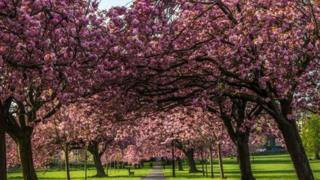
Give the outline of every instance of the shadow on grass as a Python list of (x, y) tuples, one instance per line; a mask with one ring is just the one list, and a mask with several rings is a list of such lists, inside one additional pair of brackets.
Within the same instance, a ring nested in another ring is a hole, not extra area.
[[(295, 171), (293, 170), (253, 170), (255, 177), (259, 179), (296, 179)], [(176, 178), (195, 179), (199, 179), (203, 177), (201, 173), (187, 174), (187, 171), (186, 174), (182, 174), (177, 176)], [(227, 179), (229, 178), (240, 179), (240, 171), (238, 170), (230, 170), (224, 173)], [(220, 174), (216, 172), (215, 173), (215, 177), (220, 177)], [(316, 173), (320, 173), (320, 170), (315, 170), (312, 172)], [(168, 177), (168, 178), (173, 176), (165, 176)]]
[[(88, 179), (108, 179), (125, 178), (141, 178), (139, 179), (144, 178), (148, 176), (114, 176), (100, 177), (92, 176), (88, 176)], [(39, 180), (49, 180), (60, 179), (64, 179), (66, 178), (56, 177), (38, 177)], [(10, 176), (9, 180), (10, 179), (11, 180), (15, 179), (16, 180), (21, 180), (24, 178), (21, 176)], [(82, 180), (85, 178), (83, 177), (71, 177), (72, 180)], [(150, 177), (149, 175), (148, 177)], [(156, 175), (155, 177), (157, 177)]]
[[(290, 159), (286, 160), (282, 159), (276, 160), (278, 159), (269, 159), (271, 160), (265, 159), (251, 159), (251, 162), (254, 164), (289, 164), (293, 162)], [(238, 164), (236, 160), (224, 160), (224, 162), (222, 162), (226, 165), (238, 165)]]

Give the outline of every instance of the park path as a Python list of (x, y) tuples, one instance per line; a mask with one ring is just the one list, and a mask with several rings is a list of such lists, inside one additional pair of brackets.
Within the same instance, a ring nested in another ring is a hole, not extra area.
[(159, 165), (155, 165), (153, 168), (153, 169), (149, 175), (141, 179), (144, 180), (165, 180), (164, 174), (161, 166)]

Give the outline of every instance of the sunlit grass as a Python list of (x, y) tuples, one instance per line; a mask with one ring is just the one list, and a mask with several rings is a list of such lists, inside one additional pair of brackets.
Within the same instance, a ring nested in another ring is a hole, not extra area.
[[(255, 177), (259, 180), (293, 180), (297, 179), (294, 169), (293, 165), (289, 156), (287, 154), (283, 155), (274, 155), (254, 156), (252, 159), (252, 166)], [(209, 177), (203, 177), (202, 173), (198, 173), (188, 174), (188, 168), (185, 164), (184, 171), (176, 171), (177, 177), (172, 179), (172, 170), (169, 168), (165, 170), (166, 179), (171, 180), (171, 179), (180, 180), (190, 179), (205, 180), (213, 179)], [(240, 179), (240, 174), (239, 167), (235, 159), (226, 158), (224, 161), (224, 170), (226, 179), (236, 180)], [(320, 160), (311, 160), (310, 162), (316, 179), (320, 179)], [(218, 162), (215, 159), (214, 164), (214, 174), (217, 180), (220, 176), (220, 175)], [(208, 164), (208, 174), (210, 177), (210, 167)], [(199, 164), (197, 169), (201, 170), (201, 166)]]
[[(259, 180), (293, 180), (297, 179), (295, 173), (294, 168), (288, 155), (284, 154), (285, 155), (275, 155), (253, 156), (252, 161), (253, 165), (252, 165), (255, 177)], [(94, 169), (89, 169), (88, 174), (90, 180), (100, 180), (104, 179), (109, 180), (138, 180), (147, 175), (151, 172), (149, 165), (145, 165), (145, 168), (139, 169), (134, 169), (135, 175), (128, 178), (128, 169), (113, 169), (109, 170), (109, 177), (103, 178), (99, 178), (93, 177), (96, 173)], [(180, 180), (192, 179), (203, 180), (208, 180), (213, 178), (207, 177), (203, 177), (202, 173), (197, 173), (189, 174), (187, 166), (185, 162), (184, 167), (184, 171), (180, 171), (176, 170), (177, 178), (171, 178), (172, 173), (171, 166), (166, 166), (166, 169), (163, 170), (167, 180), (173, 180), (171, 179)], [(224, 167), (225, 175), (228, 180), (236, 180), (240, 179), (240, 174), (238, 165), (235, 158), (224, 158)], [(65, 171), (56, 171), (53, 170), (46, 172), (43, 171), (37, 173), (40, 180), (52, 180), (65, 179), (66, 175)], [(312, 167), (316, 179), (320, 179), (320, 160), (311, 160), (310, 163)], [(75, 180), (84, 180), (84, 170), (72, 170), (71, 173), (71, 178)], [(9, 173), (9, 180), (22, 180), (22, 174), (19, 172), (15, 173)], [(219, 170), (219, 165), (216, 159), (214, 162), (214, 171), (215, 179), (219, 179), (220, 175)], [(208, 164), (208, 174), (210, 177), (210, 167)], [(201, 165), (198, 165), (198, 169), (201, 170)]]
[[(128, 177), (128, 170), (126, 169), (112, 169), (108, 171), (108, 177), (101, 178), (95, 177), (94, 176), (96, 172), (95, 169), (90, 169), (88, 170), (88, 174), (89, 180), (100, 180), (104, 179), (113, 180), (126, 180), (128, 179), (139, 180), (143, 177), (148, 175), (150, 173), (150, 169), (146, 168), (142, 168), (144, 169), (135, 169), (131, 170), (134, 171), (134, 176)], [(64, 171), (50, 171), (44, 172), (46, 171), (42, 171), (37, 173), (38, 176), (40, 180), (51, 180), (66, 179), (66, 172)], [(74, 180), (83, 180), (86, 173), (82, 170), (72, 170), (71, 173), (71, 179)], [(22, 173), (18, 172), (16, 173), (9, 173), (9, 180), (22, 180)]]

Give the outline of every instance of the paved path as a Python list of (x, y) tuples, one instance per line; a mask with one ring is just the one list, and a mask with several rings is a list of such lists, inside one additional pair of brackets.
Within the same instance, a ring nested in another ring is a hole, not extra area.
[(157, 165), (156, 164), (150, 174), (151, 175), (149, 175), (145, 177), (141, 179), (143, 180), (165, 180), (165, 179), (161, 166)]

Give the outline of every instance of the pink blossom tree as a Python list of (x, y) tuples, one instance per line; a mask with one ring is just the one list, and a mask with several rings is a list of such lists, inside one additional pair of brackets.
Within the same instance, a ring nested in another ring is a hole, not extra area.
[[(289, 153), (291, 157), (299, 179), (314, 179), (313, 175), (298, 132), (294, 115), (297, 110), (297, 99), (295, 95), (302, 90), (306, 91), (311, 87), (305, 86), (315, 79), (312, 72), (318, 71), (319, 31), (318, 25), (319, 13), (318, 2), (306, 1), (246, 1), (209, 1), (170, 1), (160, 2), (156, 5), (150, 1), (139, 1), (133, 5), (133, 11), (140, 11), (153, 17), (145, 21), (146, 16), (136, 17), (128, 27), (127, 37), (134, 37), (133, 40), (127, 39), (137, 48), (135, 59), (135, 65), (128, 68), (142, 73), (133, 75), (135, 90), (140, 95), (152, 97), (153, 101), (164, 102), (167, 107), (173, 104), (190, 103), (194, 101), (200, 101), (205, 106), (211, 103), (215, 96), (221, 94), (228, 97), (252, 102), (257, 104), (274, 119), (282, 134)], [(139, 32), (139, 34), (134, 33), (130, 36), (130, 32)], [(138, 26), (133, 22), (140, 22)]]
[[(39, 122), (55, 113), (62, 103), (67, 101), (80, 95), (85, 95), (92, 92), (88, 87), (94, 87), (92, 90), (96, 89), (95, 83), (103, 83), (104, 79), (108, 75), (104, 69), (98, 68), (97, 64), (108, 55), (104, 48), (111, 46), (109, 41), (103, 41), (104, 38), (108, 38), (104, 24), (104, 16), (98, 16), (96, 1), (90, 4), (86, 1), (24, 1), (16, 0), (12, 1), (4, 0), (0, 2), (0, 36), (2, 40), (0, 44), (0, 60), (1, 84), (0, 88), (1, 108), (1, 141), (3, 141), (3, 131), (6, 130), (19, 146), (24, 178), (30, 180), (37, 179), (33, 165), (31, 138), (34, 126)], [(1, 161), (5, 160), (4, 155), (3, 144), (1, 144)], [(4, 166), (1, 166), (1, 171), (4, 172)], [(5, 172), (0, 174), (5, 177)], [(94, 44), (100, 46), (91, 46)], [(7, 107), (12, 108), (9, 111)]]

